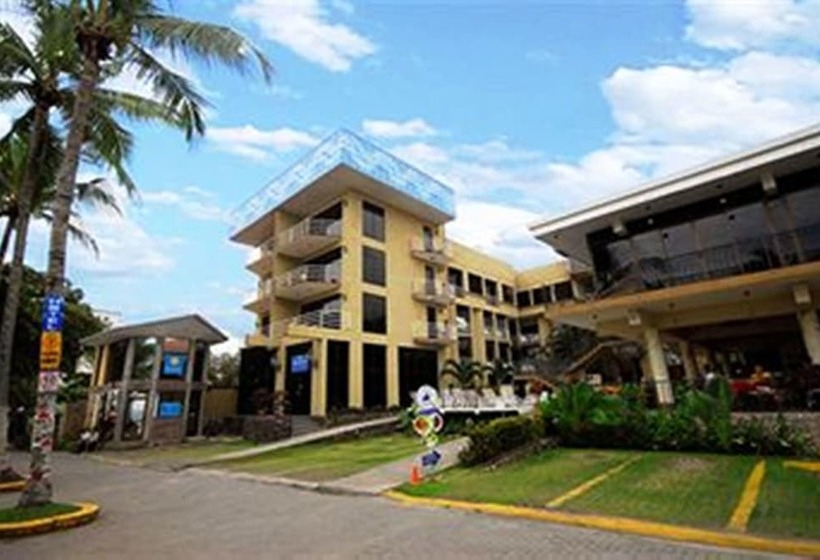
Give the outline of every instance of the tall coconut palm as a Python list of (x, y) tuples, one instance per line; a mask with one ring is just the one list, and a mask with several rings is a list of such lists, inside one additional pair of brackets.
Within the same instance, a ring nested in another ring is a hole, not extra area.
[(459, 361), (451, 359), (445, 362), (440, 374), (442, 379), (449, 378), (456, 381), (459, 387), (465, 389), (473, 388), (478, 389), (482, 386), (483, 372), (482, 366), (479, 362), (471, 360), (463, 360)]
[[(256, 62), (266, 80), (270, 79), (272, 68), (266, 57), (239, 34), (227, 27), (191, 21), (165, 14), (151, 0), (67, 0), (55, 3), (58, 10), (72, 17), (75, 41), (79, 48), (81, 63), (76, 82), (75, 97), (70, 115), (65, 153), (57, 173), (55, 199), (49, 249), (47, 275), (47, 295), (62, 297), (64, 290), (65, 267), (68, 227), (85, 133), (93, 114), (95, 93), (108, 72), (129, 68), (135, 69), (137, 78), (149, 83), (171, 113), (185, 115), (192, 126), (188, 131), (188, 139), (204, 132), (205, 125), (202, 113), (206, 102), (189, 80), (165, 66), (152, 51), (164, 48), (173, 54), (210, 63), (217, 62), (244, 73)], [(48, 477), (48, 456), (51, 444), (48, 426), (54, 419), (54, 395), (38, 394), (37, 417), (44, 420), (35, 422), (35, 440), (32, 449), (32, 474), (19, 502), (22, 506), (51, 501), (51, 487)]]

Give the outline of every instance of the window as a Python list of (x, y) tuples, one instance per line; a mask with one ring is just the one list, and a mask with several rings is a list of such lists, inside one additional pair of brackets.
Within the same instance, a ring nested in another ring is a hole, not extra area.
[(386, 407), (386, 347), (381, 345), (363, 344), (363, 377), (364, 407), (367, 409)]
[(468, 288), (471, 293), (479, 295), (482, 295), (483, 292), (482, 287), (482, 279), (480, 276), (473, 274), (468, 274)]
[(491, 341), (487, 341), (485, 344), (485, 362), (491, 362), (496, 359), (495, 348), (495, 343)]
[(473, 358), (472, 349), (472, 342), (470, 337), (462, 337), (458, 339), (459, 355), (460, 360), (469, 360)]
[(459, 336), (470, 336), (470, 311), (468, 307), (458, 305), (456, 308), (456, 317), (457, 331)]
[(546, 289), (542, 287), (543, 288), (537, 288), (533, 290), (532, 295), (533, 305), (539, 305), (546, 303)]
[(493, 297), (497, 296), (497, 282), (487, 279), (485, 282), (485, 286), (486, 294)]
[(514, 293), (511, 287), (506, 285), (502, 285), (502, 294), (504, 303), (510, 304), (514, 305)]
[(494, 325), (493, 317), (492, 313), (484, 311), (483, 314), (483, 322), (485, 334), (490, 335), (493, 333)]
[(507, 343), (499, 343), (499, 359), (503, 362), (509, 363), (511, 361), (510, 350), (510, 345)]
[(363, 331), (372, 333), (383, 334), (387, 334), (386, 298), (370, 294), (363, 294)]
[(518, 307), (521, 308), (532, 306), (531, 305), (530, 291), (522, 291), (517, 293), (517, 299)]
[(384, 209), (366, 202), (363, 202), (363, 235), (380, 241), (385, 241), (385, 214)]
[(386, 261), (385, 252), (368, 247), (363, 247), (362, 273), (363, 281), (369, 283), (381, 286), (385, 286), (386, 282)]
[(337, 295), (304, 304), (300, 307), (301, 323), (308, 326), (314, 326), (337, 329), (341, 327), (341, 297)]
[(573, 294), (572, 285), (570, 281), (566, 281), (554, 285), (554, 291), (555, 301), (562, 301), (569, 300), (573, 298)]
[(461, 270), (453, 268), (448, 268), (447, 273), (448, 283), (453, 286), (463, 288), (464, 284), (463, 272)]

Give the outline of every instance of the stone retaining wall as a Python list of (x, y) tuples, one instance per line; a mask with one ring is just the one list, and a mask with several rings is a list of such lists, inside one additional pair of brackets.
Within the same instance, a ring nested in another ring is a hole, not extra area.
[[(807, 431), (812, 437), (815, 444), (820, 448), (820, 412), (785, 412), (781, 415), (793, 425), (801, 427)], [(737, 412), (732, 414), (733, 420), (756, 418), (766, 423), (774, 423), (779, 413), (771, 412)]]

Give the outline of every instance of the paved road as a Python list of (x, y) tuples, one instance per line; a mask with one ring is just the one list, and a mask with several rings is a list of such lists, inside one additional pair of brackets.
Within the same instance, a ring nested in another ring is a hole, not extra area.
[[(0, 556), (3, 560), (94, 559), (121, 558), (158, 560), (168, 558), (224, 559), (281, 558), (309, 559), (386, 558), (508, 558), (686, 558), (751, 557), (703, 547), (673, 544), (637, 537), (457, 511), (410, 508), (381, 498), (325, 495), (301, 490), (187, 472), (171, 473), (133, 467), (114, 466), (63, 454), (56, 458), (58, 499), (69, 500), (95, 499), (104, 509), (96, 523), (70, 531), (0, 543)], [(0, 505), (10, 503), (14, 497), (0, 495)]]

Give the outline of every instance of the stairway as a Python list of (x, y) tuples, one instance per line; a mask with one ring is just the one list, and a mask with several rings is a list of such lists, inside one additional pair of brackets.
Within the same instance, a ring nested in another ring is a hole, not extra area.
[(297, 437), (319, 431), (323, 429), (322, 425), (308, 415), (292, 415), (292, 437)]

